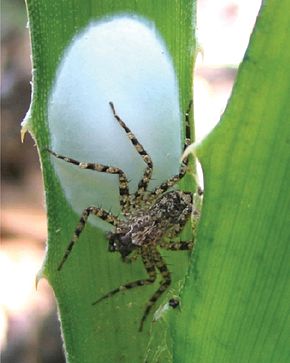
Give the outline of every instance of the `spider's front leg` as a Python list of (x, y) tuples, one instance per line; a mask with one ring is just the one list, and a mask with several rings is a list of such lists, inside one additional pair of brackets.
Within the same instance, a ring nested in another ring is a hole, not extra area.
[(135, 148), (144, 161), (147, 165), (142, 178), (138, 184), (137, 190), (135, 194), (134, 202), (134, 206), (138, 205), (142, 200), (152, 176), (153, 168), (153, 162), (151, 158), (136, 137), (116, 112), (114, 106), (113, 102), (109, 102), (110, 106), (112, 110), (114, 116), (120, 125), (125, 131), (128, 137)]
[(128, 184), (128, 180), (124, 172), (120, 168), (116, 167), (109, 166), (97, 163), (83, 162), (58, 154), (50, 149), (45, 149), (50, 153), (57, 158), (63, 160), (68, 163), (75, 165), (83, 169), (87, 169), (91, 170), (105, 173), (110, 174), (114, 174), (119, 176), (119, 184), (120, 204), (122, 212), (125, 214), (129, 211), (130, 207), (130, 198)]
[(101, 208), (97, 208), (93, 206), (92, 206), (85, 209), (82, 214), (76, 229), (74, 233), (72, 238), (67, 247), (64, 255), (57, 269), (60, 271), (72, 250), (80, 235), (84, 228), (90, 214), (92, 214), (113, 225), (116, 226), (119, 222), (117, 217)]
[[(189, 160), (187, 156), (186, 158), (182, 160), (182, 163), (178, 174), (170, 178), (159, 186), (160, 187), (155, 188), (151, 194), (151, 198), (152, 197), (160, 195), (165, 192), (170, 188), (180, 181), (185, 175), (187, 171)], [(191, 100), (188, 106), (188, 108), (185, 114), (185, 137), (183, 151), (190, 145), (191, 141), (190, 123), (189, 119), (190, 115), (190, 112), (192, 108), (192, 100)]]

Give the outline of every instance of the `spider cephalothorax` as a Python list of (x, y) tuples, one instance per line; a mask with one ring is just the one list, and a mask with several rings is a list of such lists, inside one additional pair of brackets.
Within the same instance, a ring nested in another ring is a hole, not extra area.
[[(178, 174), (173, 176), (152, 191), (147, 191), (148, 185), (151, 179), (153, 167), (153, 162), (136, 137), (116, 113), (113, 103), (109, 102), (114, 117), (127, 134), (128, 137), (147, 166), (134, 194), (129, 194), (128, 179), (124, 172), (119, 168), (96, 163), (81, 162), (65, 156), (60, 155), (50, 150), (47, 150), (56, 157), (81, 168), (118, 175), (119, 179), (119, 190), (122, 219), (103, 209), (92, 206), (85, 209), (82, 214), (79, 223), (59, 265), (57, 270), (61, 270), (73, 247), (84, 227), (90, 214), (94, 215), (111, 224), (114, 228), (108, 234), (109, 252), (119, 252), (123, 260), (126, 261), (141, 256), (146, 271), (148, 275), (147, 279), (142, 279), (127, 283), (109, 292), (92, 304), (95, 304), (112, 296), (122, 290), (152, 284), (156, 279), (158, 270), (162, 277), (160, 286), (148, 301), (140, 323), (139, 330), (141, 331), (146, 318), (154, 304), (169, 286), (171, 282), (171, 276), (166, 264), (157, 248), (164, 248), (170, 250), (190, 250), (193, 246), (193, 241), (173, 241), (173, 238), (177, 237), (184, 227), (191, 215), (198, 220), (199, 212), (193, 202), (194, 196), (200, 197), (200, 190), (195, 194), (176, 190), (170, 190), (187, 172), (188, 159), (184, 158)], [(186, 136), (184, 148), (190, 143), (189, 114), (191, 106), (191, 102), (185, 117), (186, 121)]]

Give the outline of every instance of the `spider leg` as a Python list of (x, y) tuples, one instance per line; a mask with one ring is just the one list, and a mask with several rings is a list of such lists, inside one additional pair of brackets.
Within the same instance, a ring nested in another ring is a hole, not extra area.
[(178, 241), (180, 242), (175, 242), (169, 243), (163, 242), (159, 244), (160, 247), (166, 249), (166, 250), (179, 251), (188, 250), (192, 250), (192, 249), (194, 245), (194, 241)]
[(70, 163), (80, 167), (82, 169), (88, 169), (100, 172), (111, 174), (117, 174), (119, 177), (119, 184), (120, 204), (122, 212), (126, 212), (129, 208), (130, 202), (130, 198), (128, 184), (128, 180), (124, 172), (119, 168), (105, 165), (97, 163), (93, 163), (81, 162), (71, 158), (61, 155), (60, 155), (49, 149), (46, 150), (57, 158), (63, 160), (68, 163)]
[(115, 226), (116, 225), (118, 224), (118, 218), (112, 214), (100, 208), (97, 208), (92, 206), (85, 209), (82, 214), (76, 229), (71, 240), (68, 245), (65, 252), (63, 257), (59, 265), (58, 266), (57, 270), (60, 271), (68, 257), (71, 252), (71, 251), (78, 239), (85, 226), (85, 225), (90, 214), (94, 214), (94, 215)]
[[(152, 191), (150, 195), (151, 196), (157, 196), (165, 192), (170, 188), (173, 186), (183, 178), (187, 171), (189, 159), (187, 157), (182, 160), (181, 166), (179, 170), (179, 173), (174, 176), (170, 178)], [(191, 100), (188, 106), (187, 110), (185, 114), (185, 138), (183, 150), (185, 150), (187, 147), (191, 142), (190, 121), (190, 112), (192, 108), (192, 100)]]
[(151, 158), (140, 143), (139, 142), (136, 137), (132, 132), (126, 125), (116, 112), (114, 106), (114, 105), (111, 101), (109, 104), (112, 110), (113, 114), (115, 118), (123, 129), (124, 129), (127, 134), (128, 137), (135, 148), (136, 150), (142, 158), (143, 160), (147, 165), (142, 178), (138, 184), (138, 188), (135, 194), (135, 199), (134, 197), (135, 204), (138, 204), (142, 199), (142, 197), (147, 189), (149, 183), (151, 179), (153, 170), (153, 163)]
[(167, 289), (170, 286), (171, 282), (171, 276), (166, 264), (159, 252), (155, 249), (150, 249), (151, 253), (153, 254), (153, 258), (155, 265), (160, 272), (162, 276), (163, 280), (161, 281), (160, 286), (151, 297), (147, 303), (147, 304), (140, 322), (139, 329), (139, 331), (142, 331), (144, 323), (151, 310), (151, 309), (156, 302), (160, 297)]
[(134, 288), (139, 286), (143, 286), (151, 284), (156, 280), (156, 273), (155, 266), (151, 259), (149, 254), (145, 253), (141, 253), (141, 255), (143, 262), (145, 268), (149, 276), (147, 279), (141, 279), (131, 282), (125, 284), (115, 289), (110, 291), (104, 295), (94, 302), (93, 301), (92, 305), (95, 305), (103, 300), (111, 297), (117, 293), (125, 290)]
[(129, 264), (135, 261), (139, 258), (140, 254), (140, 250), (134, 250), (134, 252), (133, 250), (129, 256), (124, 256), (126, 257), (122, 258), (123, 262), (124, 262)]

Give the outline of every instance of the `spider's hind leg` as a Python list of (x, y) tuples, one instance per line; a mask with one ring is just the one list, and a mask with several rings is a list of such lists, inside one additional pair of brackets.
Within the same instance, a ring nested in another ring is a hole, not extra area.
[(151, 158), (140, 143), (136, 137), (116, 112), (114, 106), (112, 102), (109, 103), (115, 118), (123, 129), (124, 129), (128, 137), (138, 153), (142, 157), (143, 161), (147, 164), (147, 166), (144, 172), (141, 180), (139, 181), (137, 190), (135, 194), (134, 203), (135, 205), (142, 200), (143, 196), (147, 189), (149, 183), (151, 179), (153, 170), (153, 163)]
[(171, 275), (169, 270), (168, 269), (166, 264), (161, 255), (157, 250), (157, 249), (154, 248), (150, 249), (150, 254), (151, 252), (156, 267), (159, 271), (160, 272), (163, 279), (162, 280), (159, 287), (151, 297), (147, 303), (147, 304), (140, 322), (139, 329), (140, 332), (141, 330), (142, 332), (144, 323), (151, 310), (153, 306), (165, 291), (167, 290), (171, 283)]
[[(143, 262), (145, 268), (148, 275), (148, 279), (141, 279), (131, 282), (125, 284), (120, 286), (117, 288), (110, 291), (104, 295), (94, 302), (91, 304), (94, 305), (104, 300), (113, 296), (119, 292), (129, 289), (135, 288), (135, 287), (148, 285), (153, 283), (156, 279), (156, 272), (154, 262), (153, 262), (149, 253), (142, 251), (141, 250), (141, 255)], [(147, 249), (146, 246), (145, 249)]]
[(165, 242), (160, 244), (160, 247), (166, 249), (166, 250), (177, 251), (181, 251), (192, 250), (194, 245), (194, 241), (188, 240), (190, 241), (180, 241), (176, 242), (166, 243)]

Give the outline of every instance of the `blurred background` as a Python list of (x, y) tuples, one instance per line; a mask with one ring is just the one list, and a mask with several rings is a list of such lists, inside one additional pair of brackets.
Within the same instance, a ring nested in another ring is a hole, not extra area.
[[(35, 277), (41, 266), (45, 252), (46, 230), (46, 218), (41, 175), (36, 148), (29, 134), (22, 145), (20, 138), (20, 124), (29, 108), (31, 88), (31, 55), (25, 5), (24, 0), (1, 0), (1, 239), (0, 262), (0, 344), (2, 363), (64, 363), (59, 326), (53, 294), (46, 280), (41, 280), (36, 291), (35, 286)], [(232, 88), (238, 66), (241, 61), (262, 0), (198, 0), (197, 19), (199, 49), (195, 73), (195, 112), (197, 140), (201, 140), (217, 123), (225, 107)]]

